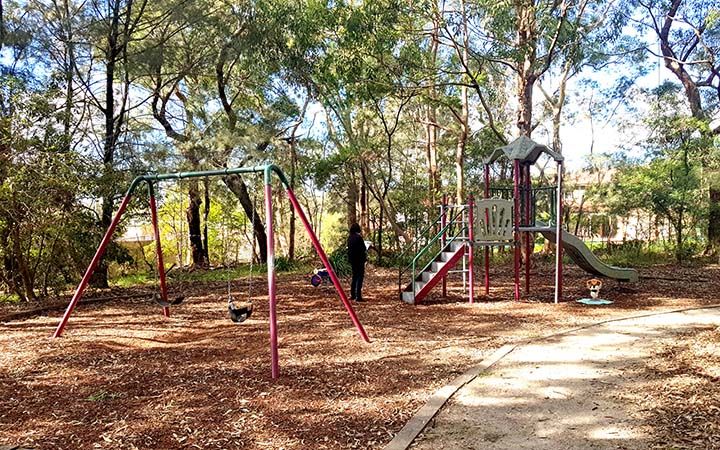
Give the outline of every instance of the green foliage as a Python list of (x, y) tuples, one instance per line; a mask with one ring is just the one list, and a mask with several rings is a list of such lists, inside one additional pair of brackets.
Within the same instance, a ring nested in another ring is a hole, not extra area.
[(352, 268), (348, 260), (347, 247), (340, 247), (335, 250), (331, 252), (328, 256), (329, 261), (333, 268), (335, 272), (338, 276), (349, 276), (352, 272)]
[[(5, 1), (0, 86), (0, 283), (14, 296), (27, 300), (76, 283), (95, 249), (121, 190), (135, 173), (253, 165), (273, 160), (291, 175), (297, 193), (325, 248), (339, 248), (331, 254), (338, 272), (349, 273), (344, 247), (348, 214), (352, 207), (372, 229), (364, 230), (390, 262), (401, 263), (393, 255), (433, 214), (439, 191), (456, 187), (455, 164), (464, 106), (461, 92), (468, 90), (469, 137), (462, 156), (466, 191), (478, 193), (483, 183), (482, 162), (491, 150), (505, 143), (515, 125), (518, 76), (560, 101), (553, 82), (585, 71), (588, 66), (602, 70), (620, 54), (634, 63), (623, 69), (610, 97), (639, 118), (646, 104), (652, 108), (643, 126), (653, 132), (641, 159), (620, 158), (606, 169), (617, 169), (613, 184), (589, 193), (597, 207), (586, 227), (601, 235), (614, 231), (618, 217), (639, 209), (670, 223), (677, 239), (669, 248), (681, 260), (704, 244), (701, 230), (709, 212), (703, 190), (717, 178), (720, 146), (708, 142), (708, 125), (683, 114), (682, 91), (668, 83), (644, 98), (626, 99), (638, 76), (653, 68), (645, 64), (636, 37), (624, 31), (630, 13), (645, 14), (638, 2), (479, 1), (456, 3), (392, 0), (291, 2), (276, 0), (244, 2), (209, 2), (205, 0), (157, 0), (138, 8), (129, 0), (107, 3), (70, 2), (64, 9), (47, 2)], [(248, 263), (255, 256), (248, 217), (224, 186), (210, 184), (212, 202), (207, 220), (209, 260), (214, 264)], [(702, 61), (717, 61), (719, 13), (713, 2), (683, 2), (680, 13), (692, 26), (672, 27), (672, 41), (692, 43), (694, 31), (703, 30), (701, 43), (685, 47), (699, 63), (685, 65), (693, 76), (702, 74)], [(167, 266), (188, 261), (187, 184), (159, 193), (161, 235)], [(590, 99), (586, 91), (603, 89), (599, 81), (587, 82), (578, 88), (576, 115), (584, 111), (609, 118), (616, 106)], [(177, 278), (219, 280), (247, 272), (245, 267), (225, 271), (171, 272)], [(289, 218), (287, 203), (276, 195), (276, 221), (281, 248), (286, 248)], [(128, 263), (129, 255), (122, 246), (110, 245), (105, 259)], [(545, 132), (554, 107), (546, 107), (545, 117), (535, 115), (536, 139)], [(139, 274), (118, 279), (119, 284), (153, 282), (155, 277)], [(518, 43), (519, 13), (528, 13), (530, 29)], [(718, 110), (717, 96), (702, 95), (708, 118)], [(277, 270), (299, 270), (297, 264), (282, 256), (276, 260)], [(135, 263), (153, 266), (152, 243)], [(645, 8), (662, 18), (667, 0)], [(298, 255), (308, 251), (311, 245), (298, 234)], [(437, 179), (430, 180), (431, 150), (435, 152)], [(133, 201), (129, 214), (148, 207)], [(250, 191), (261, 189), (246, 178)], [(636, 21), (647, 24), (648, 13)]]
[(156, 278), (154, 274), (142, 273), (130, 273), (121, 275), (111, 280), (110, 285), (124, 288), (155, 283), (157, 282)]
[(702, 169), (700, 157), (707, 147), (707, 142), (699, 131), (703, 124), (695, 119), (680, 113), (676, 98), (673, 94), (677, 88), (665, 85), (658, 90), (659, 102), (647, 122), (654, 133), (646, 143), (646, 159), (639, 161), (626, 161), (619, 163), (619, 170), (612, 183), (604, 193), (613, 212), (622, 215), (636, 209), (649, 211), (668, 220), (675, 232), (676, 242), (675, 252), (678, 261), (682, 261), (687, 255), (686, 244), (689, 232), (705, 215), (706, 204), (701, 193), (701, 175)]
[(279, 272), (290, 272), (294, 271), (301, 266), (295, 261), (290, 261), (288, 257), (283, 256), (279, 256), (275, 258), (275, 269)]
[(19, 303), (21, 300), (19, 296), (14, 294), (0, 294), (0, 304), (5, 303)]
[(182, 270), (172, 271), (168, 274), (168, 278), (175, 281), (192, 282), (221, 282), (241, 283), (251, 276), (256, 277), (266, 274), (266, 266), (263, 264), (254, 264), (251, 269), (250, 264), (245, 264), (227, 268), (221, 268), (206, 270)]

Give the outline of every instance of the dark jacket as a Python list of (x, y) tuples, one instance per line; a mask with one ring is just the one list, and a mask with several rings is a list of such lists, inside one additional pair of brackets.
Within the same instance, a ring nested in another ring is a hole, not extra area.
[(367, 259), (367, 251), (364, 240), (361, 234), (357, 233), (351, 233), (347, 240), (348, 248), (348, 260), (353, 267), (362, 267), (365, 263)]

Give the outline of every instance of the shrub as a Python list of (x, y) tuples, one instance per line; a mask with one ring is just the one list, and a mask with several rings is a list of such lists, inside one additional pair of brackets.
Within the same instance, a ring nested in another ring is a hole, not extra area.
[(348, 260), (347, 248), (343, 247), (339, 247), (328, 255), (329, 260), (335, 272), (339, 276), (346, 276), (351, 274), (352, 270), (351, 266)]
[(290, 272), (295, 270), (298, 268), (298, 264), (296, 261), (292, 261), (288, 258), (284, 256), (279, 256), (275, 258), (275, 268), (277, 272)]

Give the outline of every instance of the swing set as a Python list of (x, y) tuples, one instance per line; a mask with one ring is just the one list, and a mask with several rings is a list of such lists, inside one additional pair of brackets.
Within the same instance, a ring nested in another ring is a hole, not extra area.
[[(326, 254), (313, 230), (286, 177), (278, 166), (271, 164), (259, 166), (231, 168), (215, 170), (146, 175), (136, 177), (132, 182), (121, 202), (120, 206), (108, 228), (53, 335), (54, 339), (61, 336), (73, 311), (82, 297), (90, 279), (95, 271), (134, 192), (143, 181), (148, 187), (150, 212), (156, 246), (156, 258), (160, 289), (159, 298), (155, 299), (162, 307), (164, 316), (169, 318), (171, 305), (180, 304), (181, 298), (169, 301), (167, 289), (155, 196), (155, 184), (163, 181), (262, 173), (264, 177), (267, 247), (267, 265), (270, 341), (271, 353), (271, 374), (273, 379), (279, 377), (276, 301), (276, 276), (275, 267), (272, 192), (271, 175), (275, 173), (283, 185), (292, 207), (301, 221), (339, 296), (352, 322), (365, 342), (371, 342), (358, 318), (331, 265)], [(252, 312), (252, 306), (236, 306), (235, 301), (230, 295), (228, 281), (228, 306), (230, 318), (235, 322), (241, 322), (248, 318)]]

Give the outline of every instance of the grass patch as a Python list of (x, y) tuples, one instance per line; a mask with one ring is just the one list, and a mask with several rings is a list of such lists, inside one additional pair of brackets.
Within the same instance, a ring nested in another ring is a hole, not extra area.
[(0, 303), (12, 303), (10, 304), (20, 303), (20, 297), (15, 294), (10, 294), (0, 293)]
[(168, 278), (178, 281), (199, 282), (216, 282), (232, 280), (247, 277), (251, 275), (266, 274), (266, 265), (256, 265), (252, 266), (252, 273), (249, 265), (244, 265), (235, 267), (199, 270), (180, 270), (172, 271), (168, 274)]
[(87, 397), (86, 401), (97, 402), (112, 400), (121, 396), (121, 393), (114, 393), (102, 390), (94, 393)]
[(114, 287), (128, 288), (129, 287), (148, 284), (154, 283), (156, 282), (154, 274), (142, 273), (133, 273), (131, 274), (126, 274), (118, 277), (110, 281), (110, 284)]

